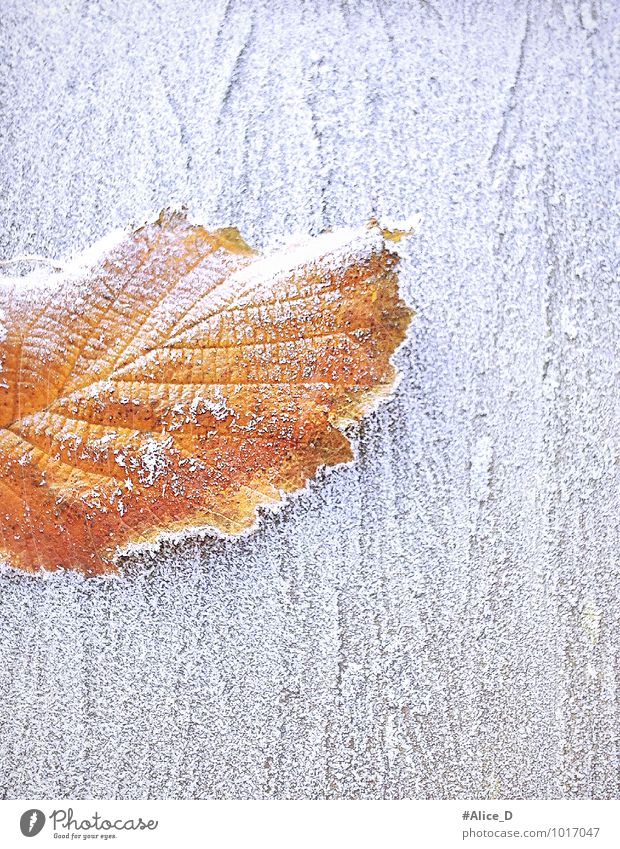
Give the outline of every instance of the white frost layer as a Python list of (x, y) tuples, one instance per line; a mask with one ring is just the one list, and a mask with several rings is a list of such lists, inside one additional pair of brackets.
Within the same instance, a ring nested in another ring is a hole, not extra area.
[(243, 304), (245, 298), (251, 295), (254, 299), (263, 289), (270, 288), (280, 279), (313, 266), (325, 273), (333, 272), (352, 262), (362, 261), (383, 248), (385, 243), (379, 228), (343, 228), (314, 237), (294, 245), (290, 245), (256, 260), (230, 276), (218, 293), (218, 297), (225, 301), (228, 296), (237, 304)]
[[(419, 213), (402, 220), (383, 218), (378, 226), (355, 228), (342, 228), (304, 239), (285, 242), (285, 246), (256, 260), (234, 276), (237, 283), (250, 282), (257, 277), (275, 276), (285, 274), (313, 263), (320, 262), (324, 267), (336, 269), (346, 261), (361, 259), (382, 248), (384, 241), (380, 227), (389, 230), (399, 230), (413, 233), (418, 229), (421, 219)], [(9, 287), (18, 291), (57, 287), (67, 280), (78, 276), (97, 263), (130, 235), (134, 228), (117, 228), (99, 239), (92, 245), (77, 253), (67, 261), (53, 260), (36, 256), (37, 261), (46, 261), (57, 270), (38, 268), (25, 275), (0, 275), (0, 288)], [(202, 226), (206, 229), (217, 229), (197, 215), (187, 215), (189, 223)], [(161, 213), (157, 212), (145, 217), (140, 226), (156, 221)], [(16, 257), (6, 263), (28, 261), (35, 258)], [(170, 211), (178, 211), (171, 207)]]
[[(279, 4), (277, 20), (268, 3), (48, 3), (6, 0), (3, 9), (10, 97), (0, 98), (6, 140), (3, 150), (2, 230), (7, 234), (36, 227), (44, 245), (73, 213), (94, 232), (105, 208), (119, 215), (163, 205), (173, 193), (217, 223), (234, 222), (254, 241), (388, 212), (426, 211), (423, 238), (401, 242), (413, 260), (401, 266), (400, 283), (420, 312), (410, 327), (415, 341), (400, 357), (404, 381), (396, 399), (366, 422), (357, 467), (329, 474), (251, 537), (171, 546), (139, 560), (124, 581), (54, 573), (35, 578), (6, 571), (0, 586), (0, 745), (3, 788), (9, 798), (139, 799), (154, 798), (618, 798), (618, 647), (620, 616), (617, 355), (620, 336), (620, 289), (614, 281), (614, 96), (619, 6), (614, 0), (568, 3), (378, 2)], [(468, 468), (485, 436), (494, 441), (487, 500), (479, 501), (487, 473)], [(541, 375), (555, 365), (562, 377), (553, 399), (541, 396)], [(564, 307), (576, 318), (577, 339), (560, 322)], [(597, 643), (590, 636), (594, 605), (601, 617)]]
[[(66, 262), (54, 260), (49, 260), (50, 265), (62, 270), (55, 271), (45, 268), (38, 268), (23, 276), (7, 275), (0, 275), (0, 291), (8, 289), (20, 294), (43, 289), (48, 290), (57, 289), (70, 280), (79, 277), (85, 270), (94, 265), (103, 257), (110, 253), (128, 235), (128, 231), (124, 229), (116, 229), (98, 240), (92, 245), (76, 254)], [(14, 261), (30, 261), (28, 257), (16, 257)]]

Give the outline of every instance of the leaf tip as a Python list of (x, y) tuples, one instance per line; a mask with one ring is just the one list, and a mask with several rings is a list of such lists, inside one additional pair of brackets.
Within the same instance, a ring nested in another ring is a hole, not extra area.
[(235, 253), (250, 256), (256, 255), (257, 251), (247, 244), (237, 227), (231, 226), (230, 227), (220, 228), (217, 232), (224, 247)]
[(367, 225), (369, 229), (379, 228), (383, 238), (389, 241), (397, 242), (418, 232), (421, 224), (422, 218), (421, 214), (417, 213), (406, 219), (400, 220), (388, 219), (386, 218), (381, 221), (374, 217), (370, 219)]

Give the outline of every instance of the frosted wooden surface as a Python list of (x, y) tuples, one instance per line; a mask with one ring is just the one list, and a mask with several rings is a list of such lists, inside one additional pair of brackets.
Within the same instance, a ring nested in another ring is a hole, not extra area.
[(65, 5), (7, 0), (3, 3), (0, 126), (0, 247), (4, 257), (33, 252), (61, 257), (176, 200), (213, 224), (238, 224), (250, 243), (263, 247), (283, 235), (421, 211), (425, 226), (402, 260), (402, 291), (419, 312), (398, 361), (404, 375), (395, 397), (360, 427), (357, 465), (323, 475), (246, 540), (192, 542), (130, 561), (125, 579), (88, 581), (71, 574), (34, 578), (3, 570), (0, 576), (0, 782), (5, 797), (141, 798), (148, 797), (617, 797), (619, 792), (620, 431), (617, 157), (617, 132), (613, 106), (620, 13), (612, 1), (555, 3), (409, 2), (296, 4), (143, 2)]

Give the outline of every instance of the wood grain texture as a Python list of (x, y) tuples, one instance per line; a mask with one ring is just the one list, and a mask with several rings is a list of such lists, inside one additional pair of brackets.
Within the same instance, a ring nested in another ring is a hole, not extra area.
[(419, 2), (303, 3), (185, 3), (67, 4), (62, 13), (37, 2), (6, 1), (3, 8), (0, 219), (3, 256), (35, 252), (61, 257), (117, 227), (177, 200), (215, 226), (238, 225), (250, 243), (263, 246), (278, 234), (360, 224), (370, 216), (424, 214), (424, 229), (408, 244), (400, 284), (418, 313), (398, 361), (405, 374), (394, 399), (362, 425), (357, 464), (325, 475), (247, 539), (191, 542), (133, 560), (127, 580), (0, 574), (0, 781), (6, 798), (256, 797), (460, 797), (607, 798), (619, 795), (620, 466), (619, 293), (617, 282), (616, 115), (613, 108), (619, 11), (612, 1), (551, 3)]

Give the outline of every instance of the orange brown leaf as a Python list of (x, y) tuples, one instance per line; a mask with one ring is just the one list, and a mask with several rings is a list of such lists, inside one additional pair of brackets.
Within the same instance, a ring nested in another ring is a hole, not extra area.
[(329, 233), (266, 257), (251, 250), (233, 227), (210, 232), (175, 212), (165, 212), (155, 221), (125, 236), (79, 272), (46, 276), (44, 285), (4, 280), (0, 285), (0, 558), (24, 570), (71, 568), (90, 575), (114, 570), (119, 549), (130, 544), (152, 542), (164, 533), (199, 527), (233, 535), (255, 524), (257, 505), (278, 502), (284, 494), (302, 487), (320, 466), (351, 460), (353, 451), (343, 430), (391, 390), (396, 373), (389, 357), (404, 338), (412, 313), (399, 298), (394, 254), (387, 249), (380, 227)]

